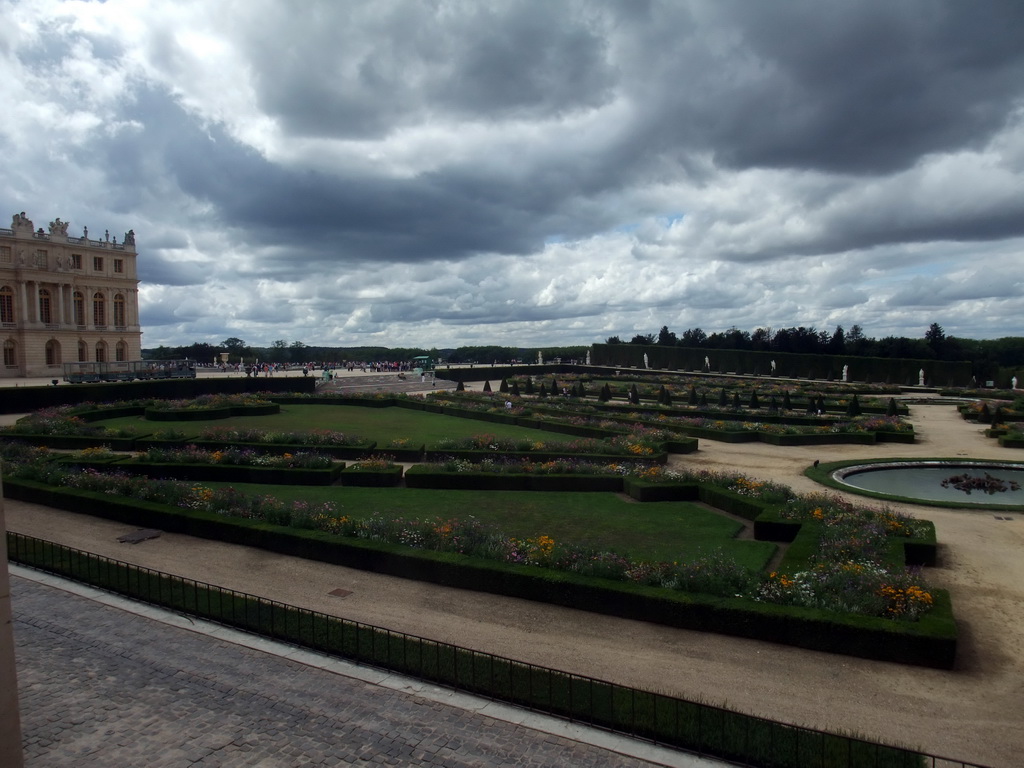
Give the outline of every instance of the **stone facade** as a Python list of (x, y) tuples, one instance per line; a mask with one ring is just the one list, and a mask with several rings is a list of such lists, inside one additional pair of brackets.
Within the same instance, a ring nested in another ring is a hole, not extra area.
[(68, 236), (68, 223), (58, 218), (49, 224), (49, 232), (35, 226), (23, 213), (15, 214), (10, 229), (0, 228), (0, 344), (3, 354), (0, 377), (62, 377), (64, 363), (138, 360), (141, 356), (141, 331), (138, 314), (138, 284), (134, 230), (127, 233), (121, 243), (107, 232), (102, 239), (90, 239), (87, 227), (80, 238)]

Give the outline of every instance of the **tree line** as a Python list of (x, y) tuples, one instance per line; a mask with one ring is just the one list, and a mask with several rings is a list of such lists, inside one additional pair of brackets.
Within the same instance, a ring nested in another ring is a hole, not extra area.
[(977, 379), (990, 378), (999, 368), (1012, 369), (1024, 366), (1024, 337), (1009, 337), (987, 340), (977, 340), (947, 336), (939, 323), (932, 323), (920, 338), (888, 336), (881, 338), (867, 337), (860, 325), (854, 325), (847, 331), (840, 324), (831, 332), (813, 327), (771, 328), (757, 328), (752, 333), (734, 328), (709, 334), (700, 328), (690, 328), (678, 335), (663, 326), (658, 334), (637, 334), (626, 343), (616, 335), (607, 339), (605, 343), (674, 346), (712, 350), (728, 349), (788, 353), (842, 355), (870, 357), (972, 362)]
[(584, 361), (588, 347), (580, 346), (528, 348), (500, 346), (467, 346), (455, 348), (391, 348), (380, 346), (335, 347), (308, 345), (300, 341), (276, 340), (269, 347), (251, 346), (240, 338), (231, 337), (218, 344), (199, 342), (176, 347), (162, 346), (142, 350), (144, 358), (161, 360), (188, 359), (202, 363), (219, 364), (222, 353), (227, 353), (232, 364), (242, 361), (293, 364), (312, 362), (374, 361), (408, 361), (415, 357), (427, 355), (435, 360), (455, 364), (489, 364), (534, 363), (540, 351), (546, 363), (558, 359)]

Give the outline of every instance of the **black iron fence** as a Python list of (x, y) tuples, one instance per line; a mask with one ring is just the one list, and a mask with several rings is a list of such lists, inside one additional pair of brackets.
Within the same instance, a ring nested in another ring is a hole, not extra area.
[(362, 664), (378, 667), (448, 687), (742, 766), (761, 768), (983, 768), (978, 764), (938, 757), (917, 751), (814, 730), (532, 664), (345, 619), (81, 551), (9, 531), (7, 541), (10, 561), (73, 579), (132, 598)]

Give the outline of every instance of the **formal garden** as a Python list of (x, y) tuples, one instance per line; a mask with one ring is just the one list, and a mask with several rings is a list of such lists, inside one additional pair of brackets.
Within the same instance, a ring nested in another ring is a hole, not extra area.
[[(913, 665), (952, 668), (958, 637), (948, 592), (928, 586), (924, 570), (936, 560), (935, 526), (880, 505), (850, 504), (827, 492), (802, 497), (783, 486), (736, 474), (686, 470), (686, 458), (703, 440), (762, 441), (785, 446), (914, 441), (913, 431), (888, 390), (813, 386), (773, 390), (719, 379), (711, 389), (698, 382), (563, 376), (507, 378), (481, 391), (439, 391), (426, 397), (269, 392), (113, 400), (41, 409), (0, 431), (5, 495), (136, 526), (191, 535), (460, 588), (479, 590), (660, 624)], [(483, 680), (479, 654), (436, 644), (425, 658), (424, 640), (369, 628), (331, 627), (334, 619), (255, 604), (171, 577), (159, 577), (42, 544), (19, 543), (22, 558), (67, 573), (88, 573), (93, 582), (207, 617), (398, 669), (419, 653), (415, 672), (427, 678), (727, 757), (778, 765), (920, 765), (917, 752), (815, 733), (661, 695), (603, 684), (488, 656)]]
[(933, 526), (882, 507), (849, 504), (832, 495), (799, 496), (782, 486), (733, 475), (669, 469), (666, 457), (694, 451), (699, 440), (788, 437), (795, 442), (912, 439), (914, 434), (887, 397), (867, 394), (851, 414), (854, 398), (796, 392), (771, 393), (763, 406), (745, 392), (746, 405), (706, 406), (667, 402), (658, 385), (626, 386), (619, 398), (581, 392), (579, 381), (527, 381), (536, 394), (513, 394), (519, 382), (502, 381), (496, 392), (446, 392), (425, 398), (398, 396), (232, 395), (170, 401), (124, 401), (43, 409), (2, 430), (7, 495), (157, 528), (243, 543), (383, 572), (672, 625), (920, 665), (951, 667), (957, 637), (947, 594), (929, 587), (920, 568), (935, 562)]

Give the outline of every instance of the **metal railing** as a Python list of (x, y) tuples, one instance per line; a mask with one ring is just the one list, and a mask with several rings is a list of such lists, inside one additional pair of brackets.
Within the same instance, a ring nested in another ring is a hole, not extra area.
[(688, 752), (752, 768), (984, 768), (977, 764), (797, 726), (520, 661), (464, 647), (354, 621), (151, 569), (8, 531), (7, 543), (10, 562), (63, 576), (125, 596), (362, 664), (419, 678), (429, 682)]

